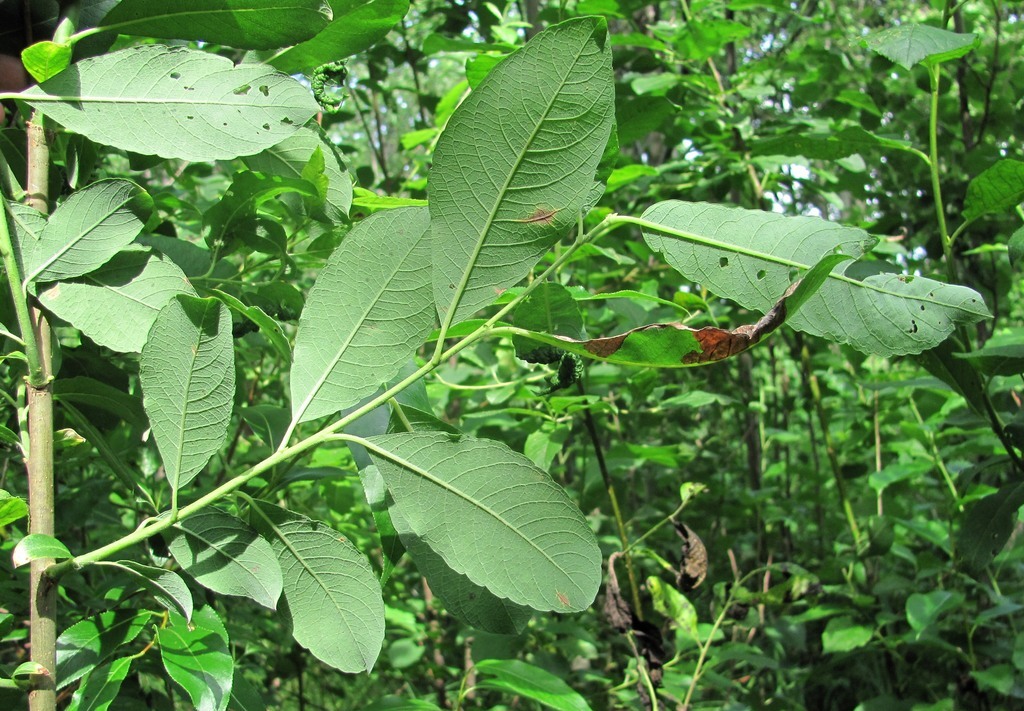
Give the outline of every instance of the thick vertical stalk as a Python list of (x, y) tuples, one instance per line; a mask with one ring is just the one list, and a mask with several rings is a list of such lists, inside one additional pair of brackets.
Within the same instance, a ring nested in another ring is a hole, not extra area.
[[(31, 378), (27, 388), (28, 423), (29, 430), (28, 484), (30, 532), (54, 536), (53, 413), (50, 330), (44, 315), (38, 308), (30, 306), (33, 337), (39, 352), (38, 375)], [(57, 585), (46, 573), (46, 569), (55, 562), (51, 559), (38, 559), (31, 562), (30, 579), (30, 623), (31, 659), (49, 671), (49, 675), (29, 695), (29, 711), (53, 711), (56, 707), (56, 619)], [(35, 113), (28, 127), (28, 204), (43, 213), (48, 213), (49, 151), (42, 114)]]

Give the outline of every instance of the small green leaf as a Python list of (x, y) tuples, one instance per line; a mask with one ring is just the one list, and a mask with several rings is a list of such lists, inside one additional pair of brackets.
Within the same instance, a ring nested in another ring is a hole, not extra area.
[(132, 251), (119, 254), (102, 267), (76, 280), (62, 282), (41, 288), (38, 295), (43, 305), (57, 316), (73, 325), (98, 344), (119, 352), (141, 352), (151, 327), (165, 304), (177, 294), (196, 294), (182, 271), (166, 257), (141, 251)]
[(45, 534), (33, 533), (25, 536), (17, 543), (12, 553), (12, 559), (15, 568), (25, 565), (34, 560), (50, 558), (55, 560), (66, 559), (73, 557), (65, 545), (55, 538)]
[(1010, 328), (996, 333), (979, 349), (970, 353), (957, 353), (956, 357), (969, 361), (981, 372), (989, 376), (1000, 375), (1012, 376), (1024, 373), (1024, 328)]
[(903, 25), (873, 32), (861, 41), (865, 46), (907, 69), (920, 62), (933, 65), (964, 56), (980, 44), (980, 38), (973, 34), (960, 34), (930, 26), (909, 23)]
[(241, 231), (251, 232), (252, 223), (257, 216), (257, 209), (262, 204), (282, 194), (295, 193), (308, 197), (317, 198), (318, 194), (315, 186), (304, 179), (259, 174), (248, 170), (237, 174), (222, 198), (203, 214), (203, 227), (206, 243), (212, 248), (218, 248), (229, 253), (242, 239), (235, 234)]
[(426, 200), (387, 196), (380, 196), (367, 189), (357, 187), (353, 189), (355, 196), (352, 201), (352, 207), (369, 214), (382, 210), (392, 209), (404, 207), (425, 207), (429, 204)]
[(827, 654), (848, 652), (864, 646), (872, 639), (872, 629), (856, 622), (846, 615), (830, 618), (822, 634), (822, 651)]
[(330, 257), (310, 293), (300, 319), (291, 374), (292, 419), (301, 423), (351, 407), (389, 381), (412, 357), (434, 325), (434, 314), (430, 303), (429, 214), (424, 208), (406, 208), (375, 214), (357, 225)]
[(92, 671), (73, 695), (68, 711), (106, 711), (116, 699), (120, 691), (122, 683), (127, 676), (133, 659), (129, 657), (122, 657), (115, 660)]
[(271, 405), (258, 405), (251, 407), (243, 408), (240, 412), (241, 416), (257, 436), (274, 451), (279, 447), (290, 423), (291, 415), (288, 409), (275, 407)]
[(307, 72), (320, 65), (346, 58), (369, 48), (385, 37), (388, 32), (409, 12), (410, 0), (332, 0), (333, 21), (310, 39), (284, 50), (265, 60), (269, 64), (284, 72), (291, 73)]
[[(452, 325), (491, 303), (500, 292), (525, 277), (548, 248), (576, 224), (581, 211), (587, 211), (596, 200), (594, 177), (614, 124), (614, 86), (606, 24), (602, 18), (582, 17), (549, 27), (500, 63), (454, 112), (436, 145), (428, 188), (433, 254), (433, 296), (443, 322)], [(516, 112), (509, 112), (501, 99), (515, 95), (521, 103)]]
[(257, 503), (253, 511), (252, 523), (270, 543), (278, 557), (284, 580), (283, 595), (287, 605), (281, 612), (290, 620), (295, 640), (323, 662), (342, 671), (353, 673), (370, 670), (380, 652), (384, 635), (384, 605), (380, 587), (366, 559), (341, 535), (322, 524), (272, 505)]
[(157, 640), (164, 666), (168, 674), (188, 695), (196, 711), (225, 711), (230, 697), (234, 667), (227, 633), (222, 622), (212, 608), (208, 606), (200, 609), (190, 621), (172, 612), (169, 617), (169, 625), (157, 630)]
[(601, 556), (594, 535), (583, 516), (558, 485), (523, 456), (494, 441), (426, 432), (375, 436), (364, 441), (395, 502), (394, 507), (414, 535), (439, 555), (450, 568), (491, 591), (495, 595), (538, 610), (578, 611), (590, 607), (600, 582)]
[(291, 346), (280, 323), (271, 317), (259, 306), (250, 306), (233, 296), (218, 289), (211, 289), (210, 293), (233, 311), (255, 324), (264, 335), (282, 360), (284, 364), (290, 364), (291, 358)]
[(0, 490), (0, 526), (6, 526), (23, 518), (28, 515), (28, 509), (27, 502), (22, 498), (15, 496), (4, 490)]
[(320, 110), (307, 89), (295, 79), (256, 63), (234, 64), (229, 58), (198, 50), (147, 44), (81, 60), (51, 79), (21, 93), (23, 100), (66, 128), (99, 143), (138, 153), (194, 161), (213, 161), (257, 153), (284, 140)]
[(81, 406), (85, 413), (108, 413), (120, 420), (136, 426), (143, 426), (147, 424), (140, 394), (132, 395), (108, 384), (85, 376), (75, 376), (55, 379), (53, 386), (55, 398), (60, 402)]
[(1010, 212), (1024, 200), (1024, 161), (1002, 158), (970, 181), (964, 203), (963, 217), (969, 221), (986, 214), (998, 214)]
[(476, 671), (485, 677), (478, 681), (477, 688), (498, 690), (511, 695), (521, 696), (537, 702), (548, 708), (564, 711), (590, 711), (590, 707), (582, 696), (574, 690), (560, 678), (540, 668), (515, 659), (485, 659), (475, 665)]
[(696, 641), (700, 642), (697, 625), (697, 612), (686, 596), (673, 587), (664, 584), (660, 578), (652, 576), (647, 579), (648, 586), (655, 610), (674, 622), (676, 626)]
[(970, 573), (978, 575), (995, 557), (1003, 549), (1013, 530), (1017, 519), (1017, 512), (1024, 503), (1024, 483), (1016, 482), (1004, 486), (998, 491), (973, 504), (965, 515), (955, 546), (959, 557)]
[(753, 145), (752, 155), (770, 155), (801, 156), (818, 160), (835, 160), (858, 154), (869, 156), (882, 153), (888, 150), (913, 151), (913, 146), (909, 141), (879, 136), (868, 131), (859, 126), (850, 126), (834, 134), (796, 133), (786, 134), (759, 141)]
[(174, 572), (161, 568), (141, 564), (134, 561), (102, 561), (96, 564), (118, 569), (126, 573), (142, 587), (150, 592), (156, 602), (171, 612), (180, 614), (187, 619), (192, 619), (193, 601), (192, 595), (183, 579)]
[(134, 640), (141, 633), (153, 613), (124, 610), (111, 610), (78, 622), (63, 632), (57, 639), (57, 660), (56, 675), (58, 688), (62, 688), (76, 681)]
[(79, 277), (100, 267), (133, 241), (143, 228), (153, 206), (153, 199), (140, 187), (128, 180), (102, 180), (77, 191), (54, 211), (43, 230), (33, 252), (23, 254), (24, 280), (32, 282), (48, 282)]
[(927, 593), (915, 593), (909, 596), (905, 604), (907, 621), (919, 637), (927, 631), (929, 627), (938, 622), (940, 616), (946, 611), (956, 609), (965, 601), (962, 593), (956, 591), (940, 590), (934, 590)]
[(1008, 243), (1009, 259), (1013, 267), (1019, 270), (1024, 262), (1024, 227), (1019, 227), (1011, 236)]
[(234, 670), (229, 707), (232, 711), (265, 711), (267, 707), (259, 692), (253, 684), (245, 678), (240, 668), (236, 666)]
[(206, 465), (224, 441), (232, 411), (234, 391), (234, 366), (230, 316), (222, 304), (214, 298), (203, 299), (179, 295), (160, 312), (142, 352), (139, 375), (144, 394), (144, 404), (171, 487), (176, 490), (190, 482)]
[(41, 41), (29, 46), (22, 51), (21, 56), (22, 62), (26, 69), (38, 83), (47, 80), (64, 70), (70, 65), (72, 57), (72, 47), (66, 44), (49, 41)]
[(167, 546), (178, 563), (203, 586), (221, 594), (248, 597), (264, 607), (275, 609), (282, 590), (281, 570), (274, 552), (268, 543), (243, 521), (218, 509), (207, 509), (182, 521), (175, 527), (176, 533)]
[(129, 35), (139, 35), (162, 39), (195, 40), (245, 49), (272, 49), (294, 44), (310, 38), (327, 25), (332, 16), (330, 6), (323, 0), (223, 0), (214, 3), (191, 0), (162, 0), (158, 4), (148, 0), (120, 0), (106, 15), (99, 25), (101, 29)]

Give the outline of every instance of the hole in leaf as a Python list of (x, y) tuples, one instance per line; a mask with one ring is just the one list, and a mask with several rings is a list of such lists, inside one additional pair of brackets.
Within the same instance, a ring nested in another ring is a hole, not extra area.
[(246, 95), (251, 89), (251, 85), (246, 84), (235, 89), (233, 93), (236, 95)]
[(269, 123), (265, 123), (261, 126), (266, 130), (270, 130), (270, 126)]
[(290, 118), (286, 117), (285, 117), (281, 120), (283, 124), (289, 125), (293, 124), (293, 122)]
[(260, 85), (259, 87), (259, 91), (265, 96), (269, 96), (269, 87), (266, 85)]
[(920, 307), (921, 312), (922, 311), (925, 311), (925, 307), (926, 308), (924, 304), (923, 303)]
[(729, 261), (727, 257), (721, 257), (719, 261), (720, 267), (724, 268), (728, 266), (729, 265)]
[(179, 79), (181, 76), (181, 74), (177, 72), (173, 72), (169, 75), (171, 79)]
[(766, 276), (766, 271), (764, 270), (759, 270), (756, 275), (757, 280), (763, 280)]
[(190, 115), (187, 115), (186, 118), (187, 120), (191, 120), (194, 119), (194, 116)]
[(918, 326), (915, 320), (911, 320), (911, 327), (909, 331), (909, 333), (913, 334), (918, 332)]

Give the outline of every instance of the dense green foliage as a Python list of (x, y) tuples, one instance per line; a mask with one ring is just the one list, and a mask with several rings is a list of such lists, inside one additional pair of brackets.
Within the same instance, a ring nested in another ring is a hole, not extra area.
[[(745, 0), (647, 4), (622, 0), (538, 3), (281, 0), (28, 2), (32, 15), (0, 31), (0, 52), (20, 54), (33, 85), (1, 95), (0, 178), (4, 201), (3, 476), (0, 480), (0, 703), (21, 707), (27, 687), (46, 688), (29, 631), (29, 579), (57, 581), (56, 706), (78, 709), (794, 708), (933, 709), (1013, 707), (1024, 695), (1024, 561), (1015, 543), (1023, 497), (1021, 376), (1024, 371), (1024, 158), (1020, 139), (1023, 21), (1011, 3), (791, 3)], [(52, 394), (56, 529), (29, 528), (25, 501), (38, 495), (27, 429), (36, 400)], [(33, 144), (31, 123), (47, 127), (49, 158)]]

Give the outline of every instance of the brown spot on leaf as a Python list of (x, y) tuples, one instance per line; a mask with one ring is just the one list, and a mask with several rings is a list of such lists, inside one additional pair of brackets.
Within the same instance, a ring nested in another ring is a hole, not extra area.
[(512, 222), (527, 223), (537, 223), (547, 225), (551, 224), (555, 215), (560, 210), (538, 206), (527, 218), (521, 219), (513, 219)]
[(556, 596), (562, 605), (567, 608), (570, 606), (570, 601), (568, 597), (565, 593), (556, 590)]

